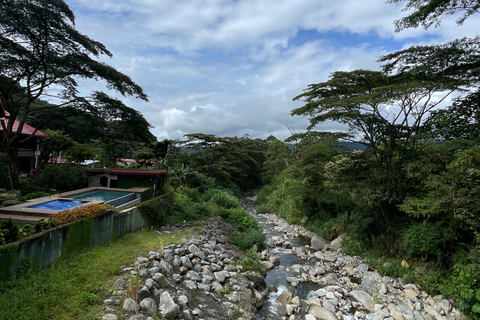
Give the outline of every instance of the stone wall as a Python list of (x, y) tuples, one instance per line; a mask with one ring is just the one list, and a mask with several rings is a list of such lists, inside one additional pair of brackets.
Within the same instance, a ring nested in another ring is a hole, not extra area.
[(0, 281), (6, 281), (11, 279), (17, 274), (23, 270), (29, 268), (36, 270), (46, 269), (52, 266), (55, 260), (67, 258), (80, 250), (90, 247), (103, 244), (122, 235), (142, 228), (146, 225), (137, 208), (135, 207), (123, 211), (119, 213), (109, 211), (99, 216), (86, 218), (33, 235), (20, 240), (20, 241), (0, 246)]

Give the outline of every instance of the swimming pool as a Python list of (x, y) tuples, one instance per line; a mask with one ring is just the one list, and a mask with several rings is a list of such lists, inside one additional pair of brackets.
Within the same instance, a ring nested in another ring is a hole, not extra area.
[(81, 201), (63, 200), (55, 200), (43, 203), (33, 206), (27, 207), (33, 209), (53, 210), (60, 211), (58, 210), (63, 210), (71, 208), (84, 204), (85, 203)]
[(67, 197), (76, 200), (93, 200), (104, 201), (108, 203), (110, 201), (131, 194), (131, 192), (125, 191), (119, 191), (99, 189), (95, 189), (95, 190), (88, 191), (71, 195)]

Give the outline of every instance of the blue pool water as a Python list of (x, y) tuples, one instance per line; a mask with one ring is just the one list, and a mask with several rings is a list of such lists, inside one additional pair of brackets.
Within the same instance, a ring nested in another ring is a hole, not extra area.
[(130, 192), (109, 190), (97, 189), (98, 190), (94, 190), (68, 196), (69, 198), (73, 198), (75, 200), (96, 200), (103, 201), (107, 202), (121, 197), (130, 194)]
[(29, 207), (30, 208), (37, 209), (56, 210), (58, 211), (67, 209), (81, 205), (83, 202), (79, 201), (61, 200), (55, 200), (48, 202)]

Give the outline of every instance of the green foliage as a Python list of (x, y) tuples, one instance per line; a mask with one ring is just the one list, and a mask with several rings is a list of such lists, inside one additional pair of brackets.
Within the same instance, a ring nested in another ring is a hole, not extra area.
[(86, 306), (91, 306), (93, 305), (99, 300), (99, 296), (96, 294), (91, 292), (83, 291), (81, 296), (82, 304)]
[(35, 177), (34, 177), (32, 182), (37, 185), (41, 186), (46, 189), (55, 189), (59, 191), (66, 191), (78, 189), (86, 187), (88, 184), (88, 176), (85, 168), (75, 166), (68, 164), (52, 164), (47, 166)]
[(267, 152), (266, 153), (266, 159), (263, 165), (266, 171), (268, 179), (278, 174), (289, 166), (293, 159), (292, 153), (288, 147), (285, 143), (279, 140), (276, 140), (269, 143)]
[(20, 238), (21, 234), (20, 233), (20, 228), (18, 224), (10, 218), (6, 219), (4, 219), (0, 220), (0, 245), (8, 243), (13, 242)]
[(175, 207), (175, 194), (171, 191), (169, 191), (164, 194), (147, 201), (142, 202), (138, 207), (139, 210), (142, 216), (145, 220), (148, 225), (155, 226), (159, 226), (163, 225), (165, 220), (171, 213)]
[(402, 265), (402, 260), (400, 259), (389, 259), (388, 261), (381, 264), (377, 266), (377, 271), (378, 269), (379, 273), (385, 276), (389, 276), (395, 278), (400, 278), (404, 276), (408, 273), (409, 273), (410, 269), (403, 266)]
[(237, 197), (227, 190), (215, 189), (209, 189), (206, 193), (205, 191), (203, 198), (205, 202), (209, 202), (210, 204), (220, 206), (226, 208), (237, 208), (242, 207)]
[(245, 257), (242, 260), (242, 265), (243, 271), (255, 271), (260, 272), (262, 269), (257, 253), (254, 248), (250, 248), (246, 253)]
[(256, 187), (262, 184), (261, 176), (262, 170), (262, 165), (265, 159), (264, 141), (260, 139), (249, 139), (247, 135), (241, 138), (235, 137), (219, 137), (215, 135), (196, 133), (186, 135), (187, 139), (185, 146), (194, 152), (191, 153), (191, 166), (197, 171), (216, 179), (222, 187), (228, 187), (233, 184), (243, 190), (245, 190)]
[[(0, 279), (11, 279), (12, 275), (12, 268), (16, 258), (19, 245), (18, 243), (11, 243), (0, 246)], [(1, 285), (0, 287), (0, 294), (1, 292)]]
[(480, 264), (474, 263), (470, 263), (465, 265), (461, 264), (456, 264), (453, 269), (454, 271), (445, 283), (439, 285), (439, 289), (444, 293), (453, 296), (459, 307), (462, 311), (466, 313), (468, 319), (476, 320), (480, 319), (480, 287), (478, 282), (480, 275)]
[(80, 220), (71, 223), (67, 233), (67, 237), (64, 244), (62, 248), (61, 257), (63, 259), (69, 258), (72, 255), (89, 247), (90, 239), (92, 234), (93, 226), (94, 221), (95, 217), (87, 217)]
[(428, 223), (425, 221), (424, 223), (414, 224), (404, 232), (404, 245), (407, 252), (412, 256), (421, 258), (436, 257), (441, 255), (445, 252), (446, 237), (439, 237), (438, 235), (445, 232), (439, 224)]
[(247, 250), (253, 248), (254, 246), (261, 250), (265, 249), (265, 236), (263, 233), (261, 228), (250, 228), (243, 233), (235, 234), (230, 235), (230, 242), (235, 245), (242, 250)]
[(39, 198), (49, 196), (51, 195), (51, 192), (41, 191), (37, 191), (39, 192), (32, 192), (20, 197), (19, 198), (20, 201), (24, 202), (31, 199)]

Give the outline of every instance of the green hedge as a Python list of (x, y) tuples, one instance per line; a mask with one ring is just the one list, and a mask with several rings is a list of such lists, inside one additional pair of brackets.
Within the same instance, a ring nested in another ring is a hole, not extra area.
[(162, 195), (141, 203), (138, 207), (138, 209), (146, 222), (148, 226), (159, 226), (163, 224), (168, 215), (172, 212), (175, 207), (175, 197), (174, 192), (170, 191)]

